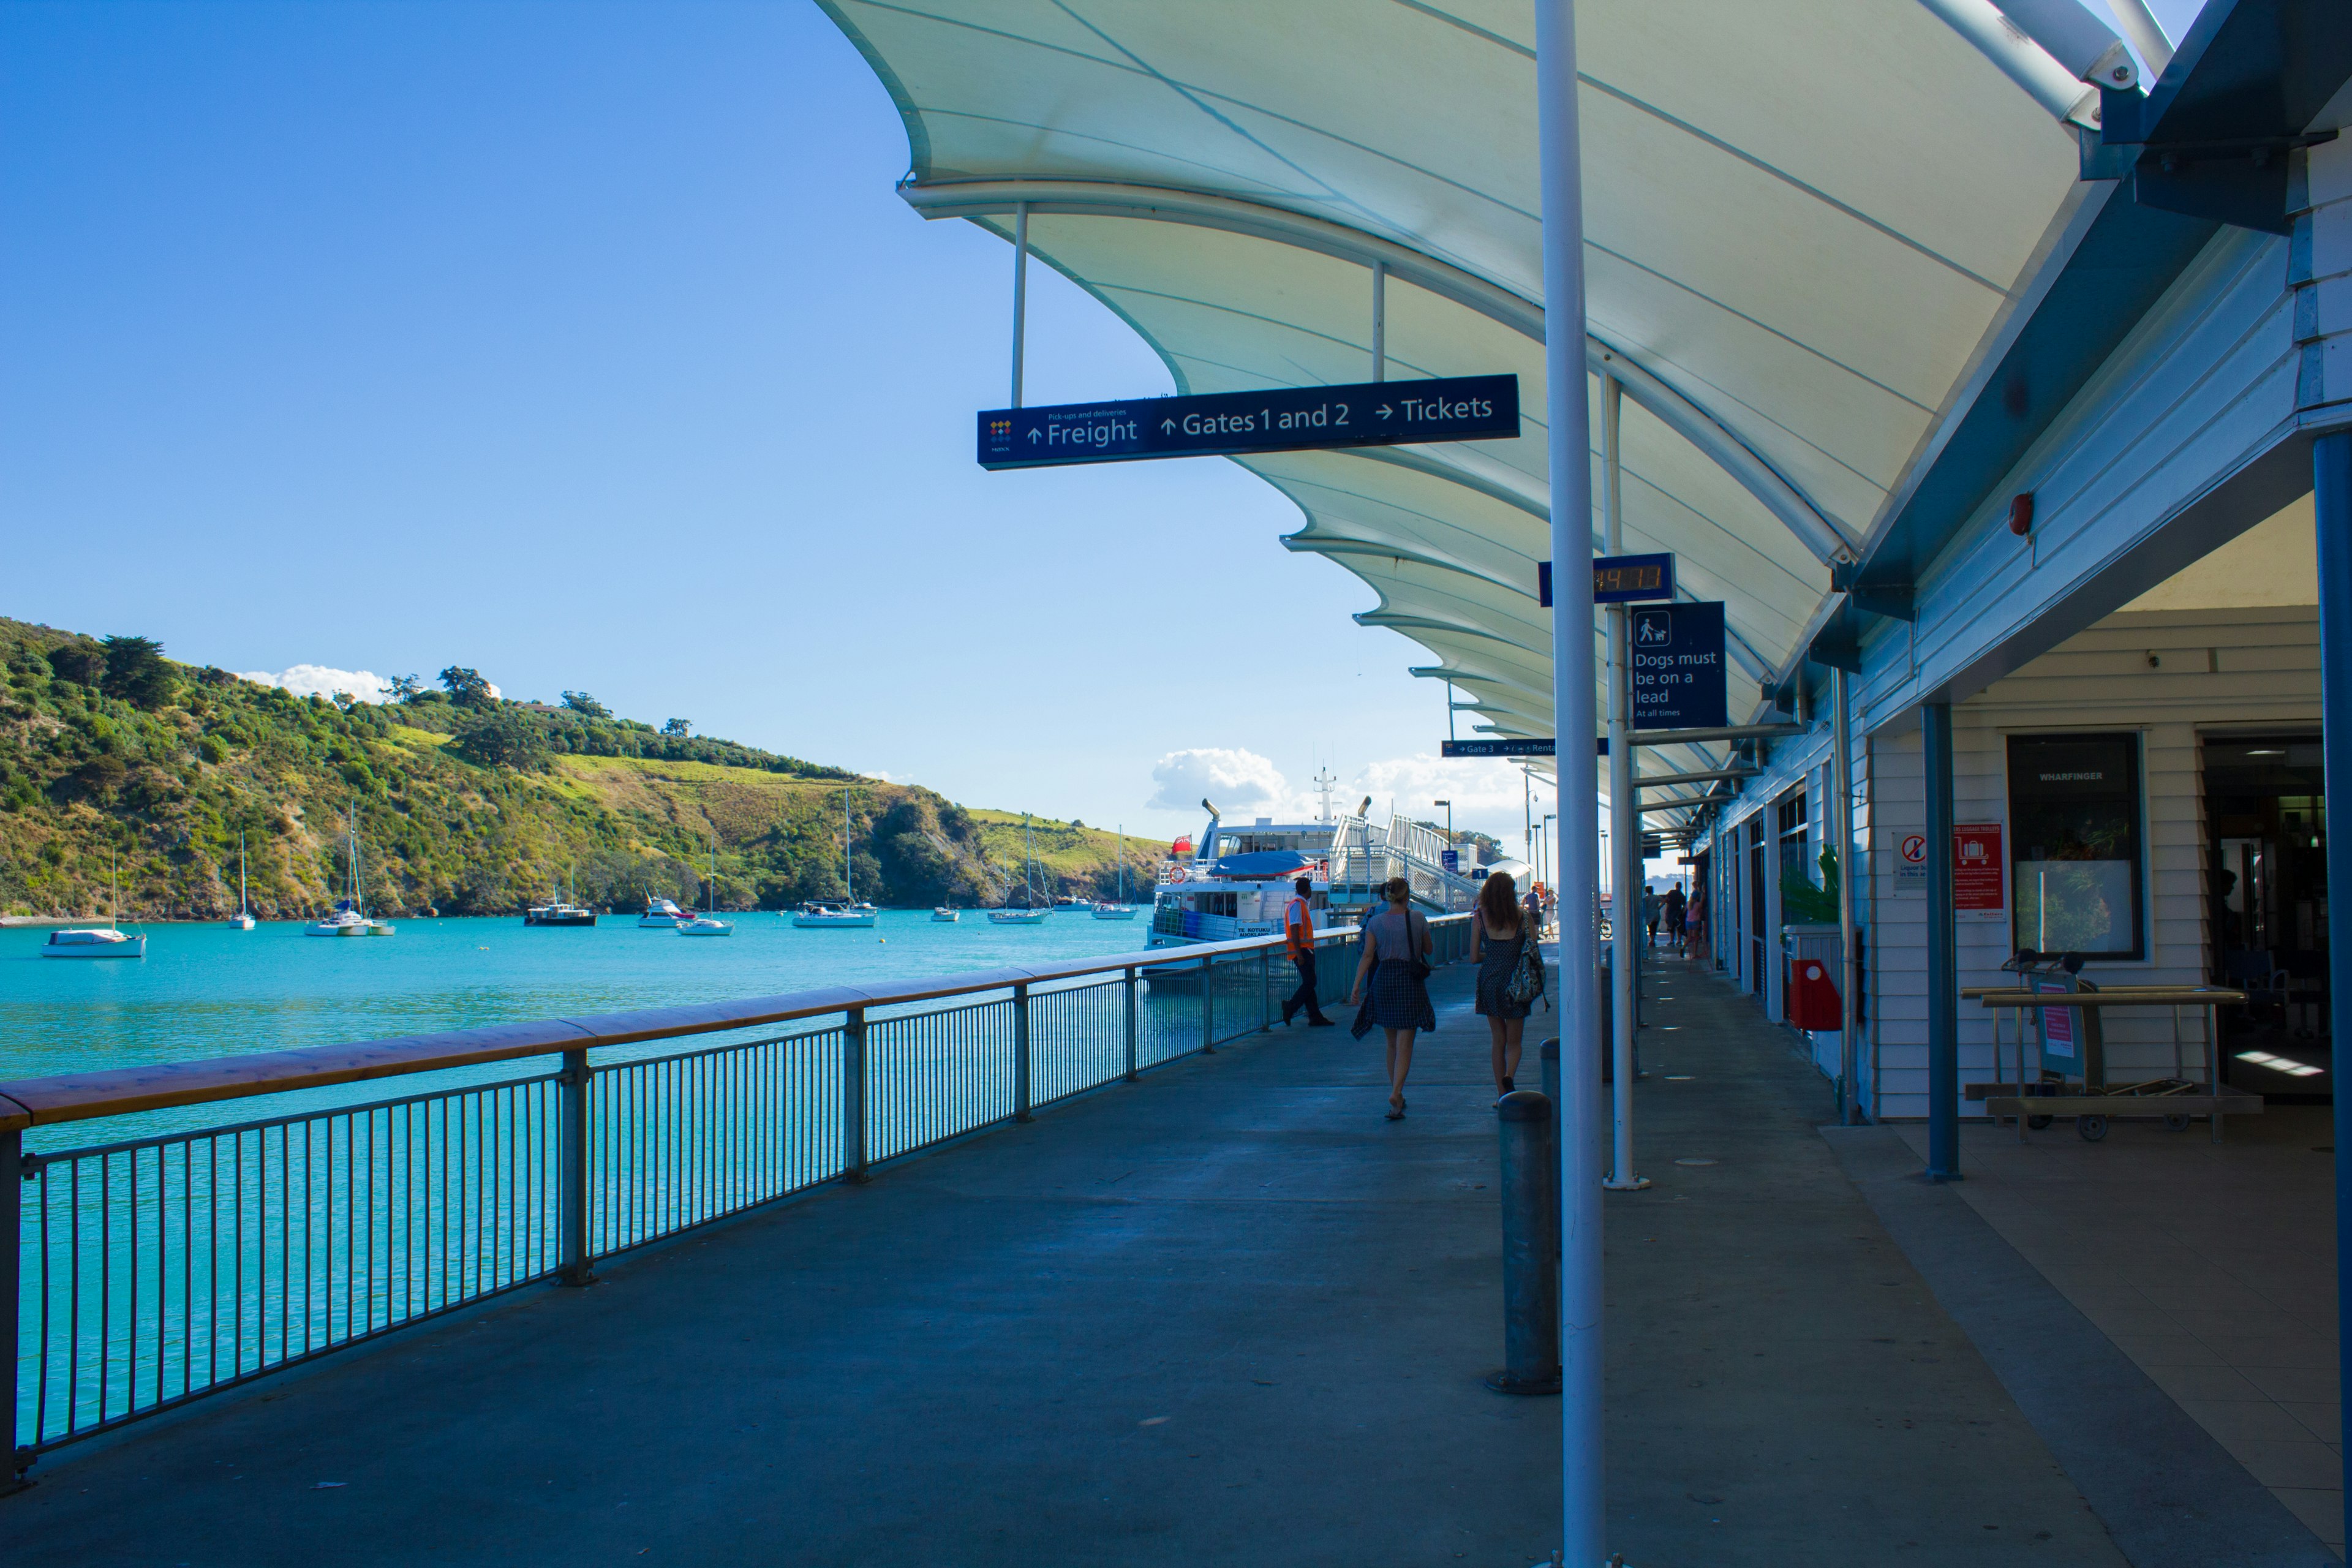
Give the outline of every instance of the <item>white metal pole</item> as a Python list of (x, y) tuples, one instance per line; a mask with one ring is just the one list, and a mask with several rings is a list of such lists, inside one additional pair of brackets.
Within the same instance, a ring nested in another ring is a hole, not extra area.
[(1833, 711), (1833, 757), (1834, 790), (1832, 816), (1840, 880), (1839, 914), (1842, 964), (1840, 974), (1841, 1021), (1839, 1109), (1841, 1123), (1851, 1125), (1861, 1122), (1858, 1076), (1858, 1034), (1855, 1005), (1858, 967), (1855, 957), (1858, 858), (1854, 852), (1851, 724), (1847, 671), (1832, 668), (1831, 683)]
[(1554, 567), (1553, 665), (1557, 765), (1563, 788), (1578, 800), (1560, 844), (1562, 908), (1579, 916), (1562, 922), (1559, 952), (1562, 1030), (1560, 1149), (1563, 1562), (1576, 1568), (1601, 1568), (1605, 1559), (1603, 1302), (1596, 931), (1591, 920), (1598, 891), (1598, 820), (1589, 803), (1595, 780), (1595, 682), (1591, 578), (1591, 409), (1584, 355), (1587, 336), (1573, 0), (1536, 0), (1550, 544)]
[[(1640, 851), (1641, 826), (1631, 740), (1631, 671), (1626, 607), (1613, 603), (1606, 608), (1610, 807), (1612, 858), (1612, 1159), (1605, 1185), (1612, 1190), (1636, 1190), (1647, 1184), (1633, 1173), (1633, 1098), (1638, 952), (1642, 888)], [(1620, 444), (1622, 386), (1612, 376), (1601, 383), (1605, 543), (1611, 555), (1622, 551)]]
[(1015, 207), (1015, 262), (1013, 277), (1012, 365), (1011, 375), (1011, 407), (1023, 407), (1025, 330), (1025, 278), (1028, 249), (1027, 233), (1028, 203), (1020, 201)]
[(1386, 271), (1384, 262), (1376, 260), (1372, 265), (1372, 381), (1376, 383), (1385, 381), (1385, 286)]

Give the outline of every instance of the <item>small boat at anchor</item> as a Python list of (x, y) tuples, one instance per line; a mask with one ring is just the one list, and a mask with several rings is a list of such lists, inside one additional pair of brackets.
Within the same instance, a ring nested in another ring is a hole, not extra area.
[(715, 908), (716, 876), (714, 838), (710, 859), (710, 874), (707, 881), (707, 912), (678, 924), (676, 928), (678, 935), (691, 937), (727, 937), (732, 935), (733, 924), (717, 919)]
[(528, 907), (522, 922), (527, 926), (568, 927), (594, 927), (598, 918), (593, 909), (576, 905), (572, 900), (570, 872), (567, 870), (566, 888), (561, 895), (555, 895), (552, 889), (551, 901), (548, 905)]
[(683, 910), (671, 900), (665, 898), (649, 898), (645, 910), (636, 922), (640, 929), (674, 930), (698, 917)]
[(1123, 826), (1119, 829), (1118, 897), (1116, 902), (1097, 902), (1092, 907), (1092, 917), (1099, 921), (1132, 921), (1136, 913), (1135, 908), (1127, 902)]
[(1024, 904), (1021, 907), (1007, 907), (988, 910), (991, 923), (1003, 925), (1035, 925), (1045, 923), (1052, 911), (1050, 906), (1040, 904), (1035, 886), (1035, 869), (1029, 816), (1024, 813)]
[(239, 836), (240, 870), (240, 909), (228, 923), (232, 929), (249, 931), (256, 928), (257, 921), (250, 911), (247, 895), (246, 835), (241, 831)]
[(143, 934), (127, 933), (118, 931), (116, 911), (120, 905), (115, 864), (110, 859), (110, 921), (108, 928), (72, 928), (52, 931), (40, 952), (46, 958), (143, 958), (147, 941)]
[(347, 815), (348, 896), (338, 901), (334, 912), (307, 927), (305, 935), (316, 937), (388, 937), (395, 934), (392, 924), (365, 916), (363, 906), (363, 886), (355, 826)]
[(850, 815), (850, 788), (843, 790), (844, 810), (844, 867), (845, 897), (814, 899), (803, 901), (793, 912), (793, 924), (803, 929), (867, 929), (876, 925), (879, 911), (872, 903), (856, 901), (854, 893), (853, 837)]
[(961, 911), (950, 905), (942, 905), (932, 908), (930, 918), (933, 922), (941, 923), (954, 923), (959, 921)]

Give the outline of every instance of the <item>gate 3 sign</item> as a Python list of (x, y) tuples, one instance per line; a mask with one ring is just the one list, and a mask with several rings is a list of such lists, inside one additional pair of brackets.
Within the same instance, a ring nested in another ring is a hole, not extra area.
[(1727, 726), (1724, 606), (1720, 602), (1685, 603), (1633, 607), (1629, 615), (1632, 677), (1632, 727), (1634, 731)]

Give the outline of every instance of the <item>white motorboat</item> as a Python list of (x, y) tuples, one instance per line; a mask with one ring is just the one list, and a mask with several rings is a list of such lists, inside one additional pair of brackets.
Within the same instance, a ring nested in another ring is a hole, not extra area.
[(41, 951), (43, 957), (62, 958), (143, 958), (147, 939), (142, 935), (121, 932), (110, 927), (68, 929), (52, 931)]
[(950, 906), (938, 906), (933, 908), (930, 917), (933, 922), (945, 923), (956, 923), (960, 919), (961, 911)]
[(733, 924), (716, 918), (715, 902), (716, 886), (715, 836), (710, 858), (710, 875), (707, 881), (707, 910), (706, 914), (678, 922), (676, 928), (678, 935), (691, 937), (720, 937), (732, 936)]
[(395, 933), (392, 924), (365, 916), (360, 851), (353, 819), (347, 814), (347, 839), (348, 896), (338, 901), (334, 912), (306, 927), (305, 935), (316, 937), (388, 937)]
[(121, 932), (116, 927), (119, 893), (115, 863), (110, 858), (110, 922), (107, 928), (70, 928), (53, 931), (41, 950), (43, 957), (68, 958), (144, 958), (146, 941), (145, 935)]
[(233, 929), (250, 931), (255, 930), (257, 922), (249, 909), (247, 882), (247, 857), (245, 834), (240, 831), (240, 908), (236, 915), (228, 922)]
[(1092, 907), (1093, 918), (1102, 921), (1130, 921), (1134, 919), (1137, 911), (1134, 906), (1118, 903), (1099, 902)]
[(667, 898), (649, 898), (645, 910), (636, 922), (639, 929), (656, 929), (672, 930), (697, 918)]
[(854, 904), (839, 900), (806, 900), (794, 910), (792, 922), (797, 927), (811, 929), (848, 928), (871, 928), (877, 922), (878, 910), (869, 902)]

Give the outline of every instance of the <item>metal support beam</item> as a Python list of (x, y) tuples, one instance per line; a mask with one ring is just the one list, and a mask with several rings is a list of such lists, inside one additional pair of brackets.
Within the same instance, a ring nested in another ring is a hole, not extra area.
[(1654, 747), (1729, 740), (1784, 738), (1806, 734), (1808, 727), (1799, 724), (1776, 724), (1737, 725), (1716, 728), (1635, 731), (1630, 739), (1633, 746)]
[(1761, 770), (1756, 767), (1705, 770), (1665, 775), (1643, 776), (1636, 782), (1636, 787), (1642, 789), (1660, 788), (1676, 785), (1738, 780), (1759, 775)]
[[(1633, 1147), (1633, 1093), (1635, 1032), (1636, 938), (1642, 864), (1633, 746), (1627, 742), (1631, 721), (1630, 646), (1626, 605), (1613, 603), (1606, 607), (1611, 840), (1612, 900), (1611, 1039), (1612, 1150), (1611, 1170), (1604, 1185), (1611, 1190), (1633, 1191), (1647, 1184), (1634, 1174)], [(1601, 380), (1605, 548), (1612, 555), (1622, 552), (1621, 434), (1622, 386), (1613, 375)]]
[(1025, 282), (1028, 254), (1028, 205), (1023, 201), (1015, 205), (1015, 223), (1010, 407), (1023, 407), (1025, 338)]
[(1853, 776), (1849, 681), (1844, 668), (1832, 668), (1833, 794), (1832, 797), (1830, 828), (1834, 837), (1839, 880), (1841, 1037), (1837, 1107), (1841, 1124), (1853, 1125), (1864, 1121), (1859, 1105), (1856, 933), (1857, 860), (1853, 849)]
[(1951, 717), (1948, 703), (1922, 704), (1927, 858), (1926, 930), (1929, 1149), (1926, 1174), (1933, 1182), (1959, 1178), (1957, 955), (1955, 942), (1953, 860), (1954, 797)]
[[(1536, 0), (1535, 14), (1546, 369), (1551, 404), (1547, 426), (1551, 559), (1556, 563), (1553, 616), (1554, 734), (1563, 738), (1559, 776), (1584, 781), (1593, 778), (1595, 715), (1589, 392), (1580, 350), (1586, 340), (1581, 175), (1573, 0)], [(1598, 887), (1598, 824), (1591, 811), (1567, 812), (1560, 847), (1562, 1096), (1558, 1142), (1561, 1165), (1562, 1552), (1569, 1564), (1600, 1565), (1606, 1558), (1604, 1289), (1600, 1175), (1597, 957), (1591, 920)]]
[[(2329, 812), (2352, 812), (2352, 430), (2319, 436), (2313, 446), (2320, 633), (2319, 664), (2322, 686), (2324, 790)], [(2352, 1175), (2346, 1161), (2336, 1162), (2335, 1205), (2338, 1279), (2338, 1345), (2352, 1344)], [(2352, 920), (2330, 921), (2327, 938), (2327, 992), (2334, 1037), (2340, 1042), (2352, 1024)], [(2334, 887), (2352, 888), (2352, 831), (2340, 828), (2327, 837), (2325, 867)], [(2333, 1120), (2337, 1148), (2352, 1146), (2352, 1095), (2338, 1086), (2334, 1097)], [(2352, 823), (2352, 816), (2336, 816), (2336, 824)], [(2347, 1362), (2344, 1377), (2352, 1377), (2352, 1362)]]

